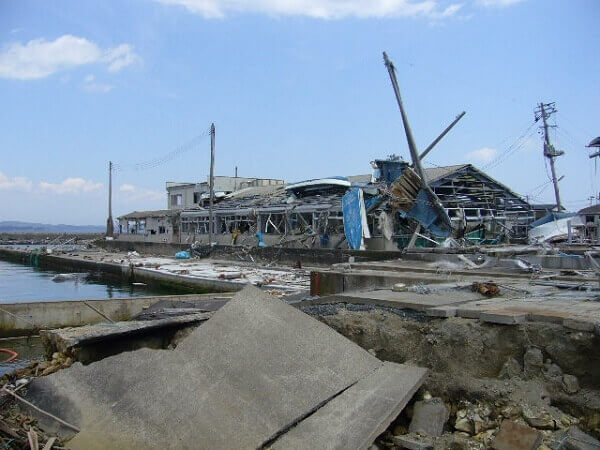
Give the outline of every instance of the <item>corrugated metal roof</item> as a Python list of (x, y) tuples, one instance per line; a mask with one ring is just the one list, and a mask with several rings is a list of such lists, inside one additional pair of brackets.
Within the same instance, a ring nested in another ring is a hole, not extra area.
[(431, 183), (436, 181), (453, 173), (465, 168), (469, 164), (459, 164), (461, 165), (442, 166), (429, 168), (425, 168), (424, 173), (427, 183)]
[(585, 215), (596, 215), (600, 214), (600, 204), (596, 204), (598, 205), (594, 205), (581, 209), (578, 213), (578, 214)]
[(118, 217), (118, 219), (140, 219), (150, 217), (166, 217), (176, 215), (179, 211), (167, 210), (153, 210), (151, 211), (135, 211), (122, 216)]

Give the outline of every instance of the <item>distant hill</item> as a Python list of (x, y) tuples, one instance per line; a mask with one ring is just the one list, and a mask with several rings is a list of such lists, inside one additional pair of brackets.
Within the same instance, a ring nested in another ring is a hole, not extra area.
[(105, 231), (105, 227), (97, 225), (71, 225), (61, 224), (53, 225), (49, 224), (35, 223), (16, 221), (0, 221), (0, 233), (100, 233)]

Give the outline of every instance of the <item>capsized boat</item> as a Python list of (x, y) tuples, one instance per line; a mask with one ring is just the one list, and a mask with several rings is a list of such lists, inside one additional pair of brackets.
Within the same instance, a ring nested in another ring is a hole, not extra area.
[(571, 231), (574, 237), (579, 233), (577, 228), (583, 225), (582, 217), (575, 213), (564, 212), (566, 213), (551, 212), (530, 224), (530, 229), (528, 233), (528, 238), (530, 243), (552, 242), (568, 239), (569, 223), (571, 227)]

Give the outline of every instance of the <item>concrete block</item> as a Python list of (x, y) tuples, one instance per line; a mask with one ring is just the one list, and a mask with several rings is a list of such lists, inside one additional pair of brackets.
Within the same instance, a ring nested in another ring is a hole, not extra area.
[(590, 332), (594, 332), (595, 328), (598, 324), (596, 322), (580, 319), (575, 319), (567, 318), (562, 321), (563, 327), (571, 329), (578, 331)]
[[(397, 415), (422, 381), (426, 370), (382, 362), (326, 325), (291, 306), (250, 286), (243, 290), (186, 338), (173, 350), (140, 350), (119, 354), (85, 366), (78, 363), (52, 375), (36, 379), (31, 383), (27, 395), (31, 402), (82, 429), (68, 444), (72, 449), (131, 448), (208, 448), (214, 449), (260, 448), (287, 431), (299, 429), (303, 421), (331, 410), (344, 416), (344, 410), (330, 406), (339, 401), (353, 413), (330, 431), (326, 430), (329, 444), (340, 446), (340, 441), (348, 436), (349, 448), (359, 440), (367, 445), (374, 432), (380, 433)], [(57, 424), (40, 416), (40, 425), (50, 430)], [(320, 436), (314, 435), (313, 439), (320, 443)], [(64, 436), (64, 430), (54, 430)]]
[(443, 306), (445, 307), (441, 307), (431, 308), (425, 311), (428, 316), (435, 317), (443, 317), (441, 318), (455, 317), (457, 312), (457, 308), (453, 307), (449, 307)]
[(600, 449), (600, 441), (585, 433), (575, 426), (571, 426), (568, 430), (563, 438), (563, 444), (565, 449), (570, 450), (596, 450)]
[(500, 324), (511, 325), (526, 322), (528, 318), (528, 313), (515, 313), (507, 311), (486, 311), (481, 313), (479, 320), (484, 322)]
[(537, 431), (525, 425), (522, 425), (509, 420), (504, 420), (501, 425), (499, 431), (492, 444), (492, 448), (495, 450), (534, 450), (538, 448), (542, 440), (542, 435)]
[(565, 318), (568, 314), (563, 313), (556, 311), (542, 311), (544, 312), (536, 311), (530, 311), (529, 314), (529, 321), (551, 323), (562, 324)]
[(272, 444), (272, 449), (363, 449), (368, 447), (378, 435), (382, 433), (402, 410), (423, 382), (427, 371), (423, 368), (386, 362), (380, 368), (345, 391), (291, 429)]
[(409, 428), (410, 433), (419, 432), (424, 433), (428, 435), (437, 437), (442, 435), (444, 426), (449, 416), (449, 411), (441, 398), (433, 398), (429, 400), (417, 401), (414, 406), (413, 416)]
[(127, 339), (133, 336), (163, 331), (169, 328), (178, 328), (192, 324), (207, 321), (214, 313), (212, 312), (201, 312), (157, 320), (129, 321), (110, 323), (102, 323), (77, 327), (70, 327), (51, 330), (43, 330), (39, 332), (45, 346), (53, 351), (65, 352), (81, 346), (119, 339)]
[(480, 308), (458, 307), (456, 310), (456, 316), (469, 319), (479, 319), (479, 318), (484, 311)]
[(409, 450), (433, 450), (434, 448), (433, 444), (430, 439), (419, 436), (408, 434), (409, 435), (394, 436), (392, 439), (394, 443), (402, 448)]

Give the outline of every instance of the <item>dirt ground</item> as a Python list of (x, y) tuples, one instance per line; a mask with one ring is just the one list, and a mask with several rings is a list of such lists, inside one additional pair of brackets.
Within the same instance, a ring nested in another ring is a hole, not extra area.
[[(308, 312), (381, 359), (389, 361), (419, 365), (430, 369), (427, 380), (415, 400), (430, 396), (442, 398), (450, 412), (443, 436), (438, 439), (436, 448), (451, 448), (456, 440), (462, 442), (457, 448), (488, 448), (502, 420), (508, 418), (528, 425), (541, 431), (548, 448), (559, 448), (552, 445), (569, 426), (576, 424), (581, 430), (600, 438), (600, 338), (593, 333), (570, 330), (558, 324), (531, 322), (518, 325), (498, 325), (460, 318), (437, 319), (380, 309), (350, 310), (344, 305), (324, 305), (321, 309), (313, 306)], [(403, 433), (410, 418), (411, 410), (410, 406), (378, 441), (380, 446), (395, 447), (391, 442), (393, 434)]]

